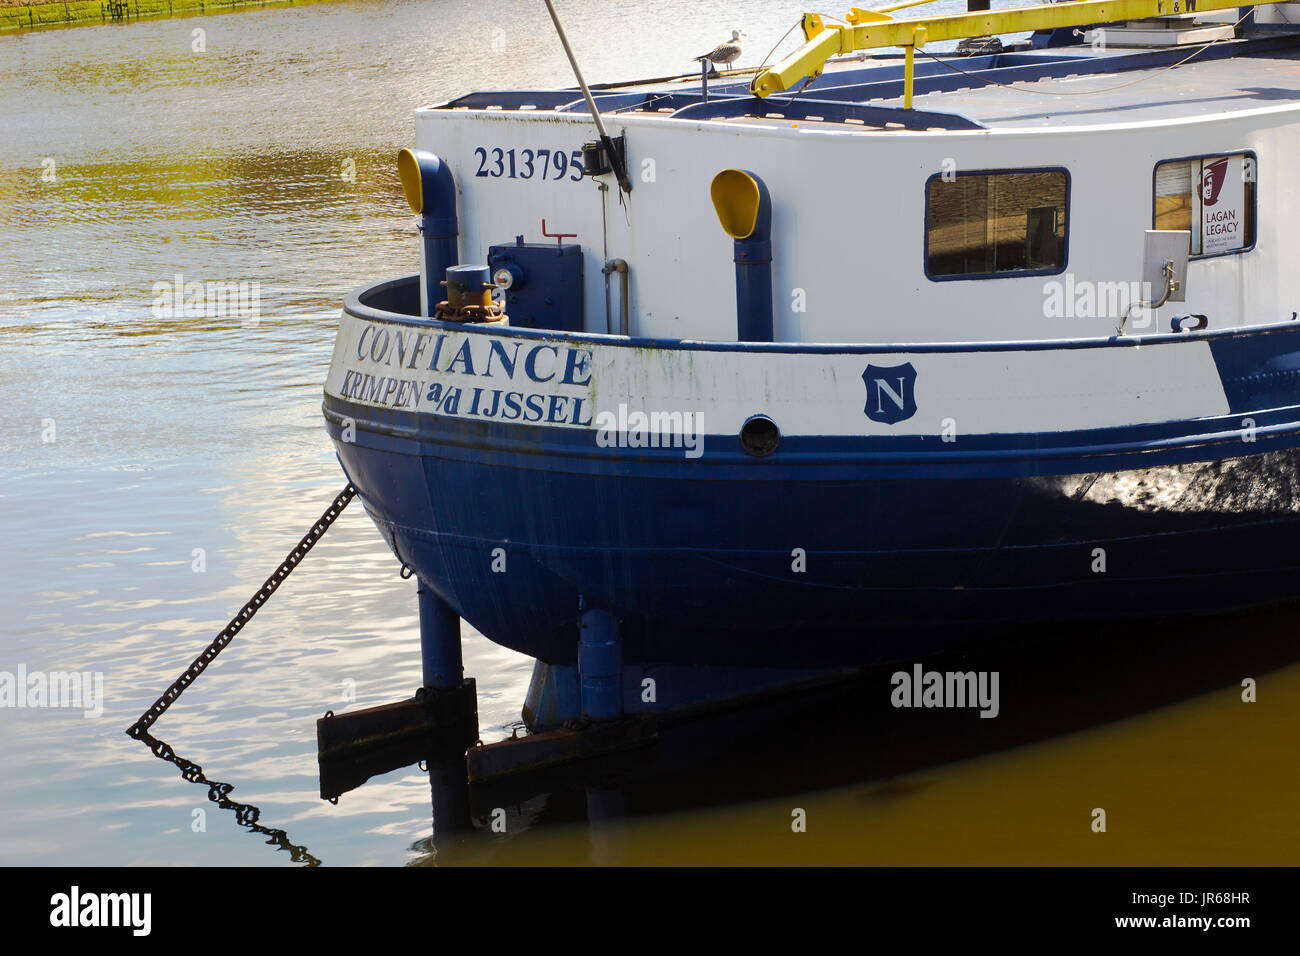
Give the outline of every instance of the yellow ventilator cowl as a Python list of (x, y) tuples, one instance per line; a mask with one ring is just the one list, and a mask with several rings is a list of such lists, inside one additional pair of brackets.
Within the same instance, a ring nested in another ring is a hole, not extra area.
[(711, 198), (723, 230), (732, 238), (736, 274), (737, 342), (770, 342), (774, 340), (772, 280), (772, 219), (770, 198), (766, 185), (756, 173), (740, 169), (726, 169), (715, 175), (710, 188)]
[(398, 169), (399, 177), (405, 197), (413, 213), (420, 214), (423, 210), (423, 194), (420, 165), (414, 151), (408, 148), (403, 148), (398, 155)]
[(760, 208), (766, 204), (766, 189), (757, 177), (746, 171), (738, 169), (727, 169), (718, 173), (713, 179), (710, 190), (711, 198), (722, 228), (733, 239), (747, 239), (753, 234), (758, 223)]

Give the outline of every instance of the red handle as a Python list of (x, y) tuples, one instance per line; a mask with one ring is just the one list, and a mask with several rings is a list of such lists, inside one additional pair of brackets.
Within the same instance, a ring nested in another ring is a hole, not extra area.
[(562, 245), (563, 238), (576, 238), (577, 234), (556, 233), (554, 234), (547, 232), (546, 225), (546, 219), (542, 218), (542, 234), (544, 237), (557, 239), (557, 245)]

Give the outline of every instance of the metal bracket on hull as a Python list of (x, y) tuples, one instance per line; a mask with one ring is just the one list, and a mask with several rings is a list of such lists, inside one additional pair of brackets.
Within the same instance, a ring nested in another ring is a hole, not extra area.
[(505, 740), (492, 744), (471, 748), (467, 755), (468, 777), (470, 783), (483, 783), (596, 757), (652, 745), (658, 739), (658, 718), (654, 715), (640, 715), (613, 720), (594, 722), (580, 722), (556, 730)]
[(411, 699), (337, 715), (330, 711), (316, 722), (322, 798), (333, 800), (372, 777), (427, 758), (445, 773), (477, 782), (512, 776), (648, 745), (657, 738), (657, 718), (652, 715), (622, 717), (622, 644), (619, 621), (608, 611), (584, 606), (580, 609), (578, 639), (583, 719), (566, 722), (564, 728), (484, 745), (479, 739), (475, 680), (463, 678), (459, 615), (422, 580), (418, 588), (424, 684)]
[[(1116, 334), (1120, 336), (1125, 335), (1129, 316), (1136, 311), (1143, 313), (1153, 312), (1168, 303), (1185, 301), (1191, 232), (1187, 230), (1147, 230), (1145, 237), (1145, 259), (1143, 272), (1146, 285), (1162, 290), (1155, 300), (1148, 302), (1142, 301), (1130, 303), (1122, 318)], [(1176, 323), (1172, 329), (1176, 332), (1184, 330)]]
[(317, 720), (318, 755), (323, 769), (326, 762), (356, 756), (365, 752), (414, 743), (421, 754), (432, 745), (436, 749), (462, 752), (478, 738), (478, 730), (475, 679), (469, 678), (452, 687), (433, 691), (423, 687), (410, 699), (341, 714), (327, 713)]
[(333, 799), (374, 775), (404, 766), (431, 752), (444, 762), (461, 763), (465, 750), (479, 738), (475, 679), (464, 679), (459, 615), (422, 579), (418, 584), (423, 686), (410, 699), (337, 715), (330, 711), (317, 721), (318, 758), (320, 765), (322, 798)]

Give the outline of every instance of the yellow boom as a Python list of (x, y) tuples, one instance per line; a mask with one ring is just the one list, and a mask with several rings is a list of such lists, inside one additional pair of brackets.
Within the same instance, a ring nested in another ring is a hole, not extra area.
[(750, 87), (752, 93), (763, 98), (792, 88), (803, 79), (822, 75), (826, 61), (832, 56), (868, 49), (900, 47), (905, 50), (905, 106), (911, 103), (913, 50), (930, 42), (1084, 25), (1199, 13), (1245, 6), (1232, 0), (1076, 0), (1010, 9), (936, 15), (925, 17), (893, 18), (887, 12), (914, 4), (903, 3), (880, 10), (852, 8), (846, 18), (849, 24), (824, 23), (821, 16), (807, 12), (801, 21), (806, 43), (772, 67), (757, 74)]

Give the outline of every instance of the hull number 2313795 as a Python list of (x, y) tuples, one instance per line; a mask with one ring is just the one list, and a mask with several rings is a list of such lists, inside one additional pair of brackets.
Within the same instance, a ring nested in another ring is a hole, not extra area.
[(485, 177), (519, 179), (540, 179), (581, 181), (584, 172), (581, 157), (581, 150), (573, 150), (567, 153), (560, 149), (521, 149), (479, 146), (474, 150), (478, 163), (476, 177)]

